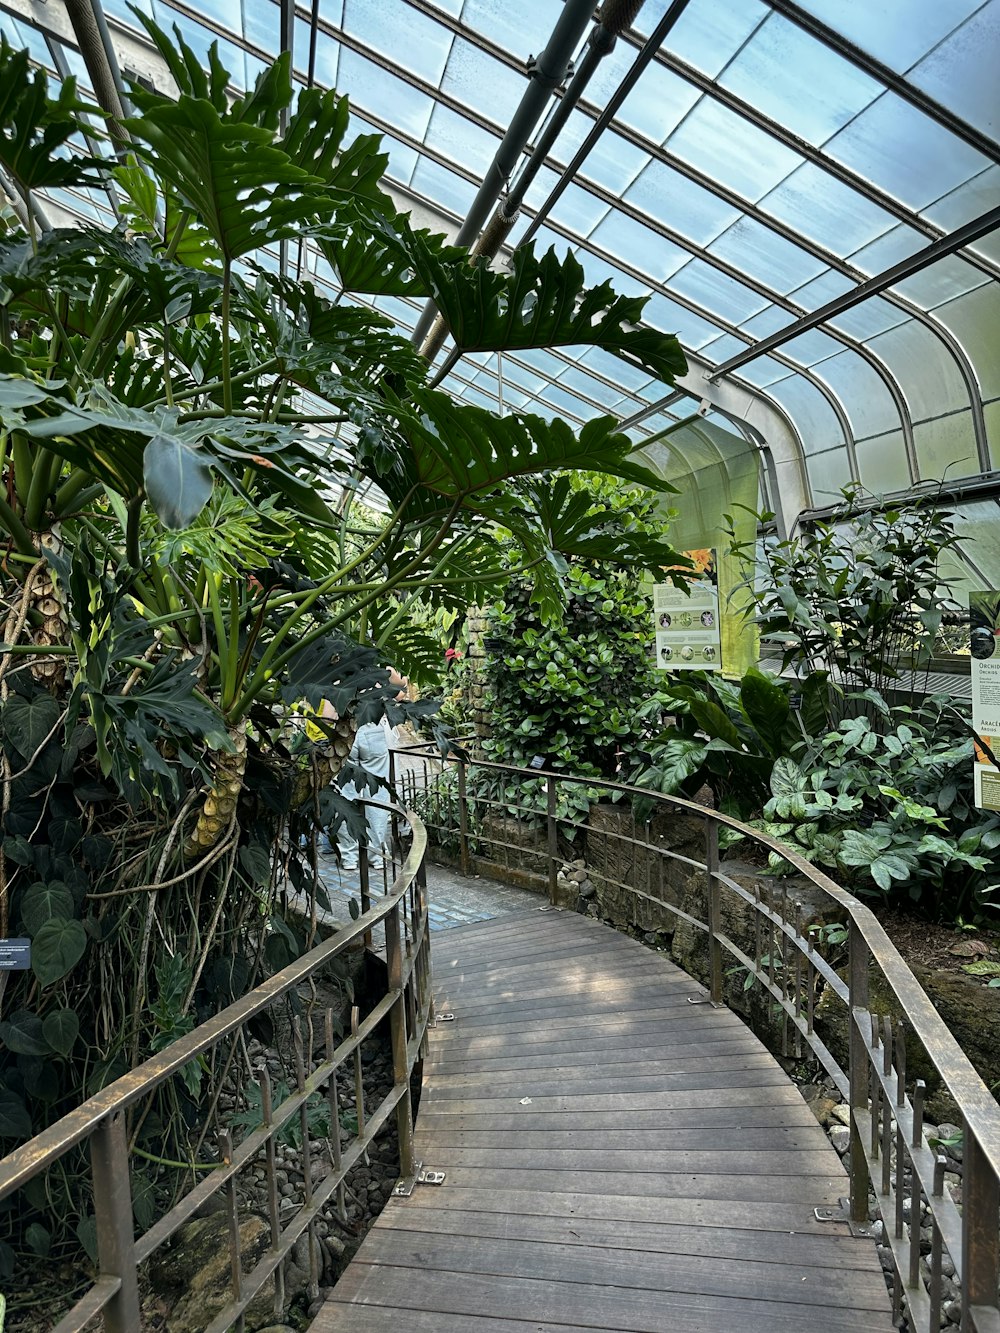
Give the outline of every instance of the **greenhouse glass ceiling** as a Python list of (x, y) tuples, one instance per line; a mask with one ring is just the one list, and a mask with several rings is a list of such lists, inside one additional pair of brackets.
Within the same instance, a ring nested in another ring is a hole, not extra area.
[[(639, 445), (696, 416), (743, 437), (760, 454), (763, 495), (789, 526), (800, 512), (829, 505), (851, 480), (882, 496), (943, 480), (987, 492), (1000, 475), (1000, 238), (1000, 148), (997, 143), (1000, 0), (687, 0), (647, 0), (582, 91), (535, 177), (507, 243), (574, 251), (592, 283), (609, 277), (622, 293), (651, 296), (645, 317), (681, 339), (690, 367), (675, 391), (600, 350), (468, 356), (450, 370), (443, 384), (464, 401), (579, 421), (613, 412)], [(296, 77), (348, 93), (358, 131), (384, 134), (393, 194), (422, 223), (457, 233), (531, 82), (533, 61), (575, 1), (493, 0), (198, 0), (139, 0), (139, 8), (202, 52), (215, 40), (237, 88), (245, 88), (281, 49), (291, 49)], [(58, 77), (72, 72), (85, 90), (92, 86), (62, 0), (0, 0), (2, 31)], [(104, 0), (107, 28), (120, 68), (168, 90), (170, 80), (125, 0)], [(55, 214), (113, 219), (114, 201), (104, 194), (53, 197)], [(571, 77), (551, 96), (509, 176), (516, 177), (561, 97), (575, 93)], [(421, 305), (397, 299), (377, 302), (405, 330), (421, 324)], [(574, 63), (579, 70), (595, 23), (585, 4)], [(315, 255), (306, 260), (317, 283), (333, 285), (333, 275)]]

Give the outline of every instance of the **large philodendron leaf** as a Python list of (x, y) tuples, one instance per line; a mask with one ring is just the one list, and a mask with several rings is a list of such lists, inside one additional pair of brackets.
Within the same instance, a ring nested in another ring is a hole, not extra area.
[(400, 431), (410, 444), (417, 483), (439, 493), (459, 497), (490, 489), (507, 479), (554, 470), (577, 469), (609, 473), (657, 491), (668, 489), (660, 478), (628, 457), (633, 446), (628, 437), (616, 431), (617, 421), (609, 416), (598, 417), (585, 424), (578, 435), (564, 421), (516, 413), (501, 419), (478, 407), (458, 404), (446, 394), (420, 388), (412, 393), (413, 410), (400, 412)]
[(584, 286), (584, 269), (570, 253), (561, 261), (552, 248), (539, 259), (529, 246), (514, 251), (511, 273), (494, 271), (484, 262), (463, 263), (443, 260), (419, 233), (410, 233), (408, 246), (412, 260), (445, 321), (457, 347), (463, 352), (500, 351), (570, 345), (595, 345), (615, 354), (628, 356), (668, 384), (686, 371), (687, 363), (677, 337), (638, 326), (647, 299), (617, 296), (608, 281), (590, 289)]
[(62, 81), (56, 99), (49, 98), (47, 76), (41, 68), (32, 70), (28, 50), (15, 51), (0, 33), (0, 164), (11, 178), (24, 190), (98, 183), (94, 169), (98, 164), (94, 158), (66, 149), (68, 141), (81, 130), (80, 114), (88, 111), (99, 115), (97, 108), (81, 103), (76, 96), (75, 80), (71, 77)]
[(333, 198), (323, 194), (321, 181), (294, 163), (275, 143), (273, 133), (267, 128), (226, 120), (209, 101), (182, 95), (176, 103), (160, 99), (150, 102), (145, 115), (129, 118), (125, 124), (158, 174), (173, 187), (209, 233), (225, 259), (230, 262), (261, 247), (296, 236), (309, 223), (333, 208)]
[(430, 293), (425, 274), (415, 267), (411, 244), (418, 239), (425, 255), (430, 256), (437, 265), (468, 264), (468, 249), (449, 245), (444, 236), (430, 231), (411, 229), (407, 216), (379, 213), (356, 206), (339, 212), (336, 222), (320, 226), (313, 234), (318, 247), (335, 270), (344, 291), (370, 295), (427, 297)]

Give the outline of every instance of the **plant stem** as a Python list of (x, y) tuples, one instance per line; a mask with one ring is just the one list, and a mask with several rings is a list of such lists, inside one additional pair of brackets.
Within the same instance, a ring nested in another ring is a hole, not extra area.
[(28, 557), (37, 558), (37, 549), (30, 533), (18, 515), (4, 497), (0, 496), (0, 523), (6, 530), (15, 543), (20, 553)]
[(230, 371), (230, 335), (231, 267), (228, 258), (224, 263), (221, 313), (222, 335), (222, 378), (223, 406), (226, 413), (231, 413), (233, 409), (233, 387)]

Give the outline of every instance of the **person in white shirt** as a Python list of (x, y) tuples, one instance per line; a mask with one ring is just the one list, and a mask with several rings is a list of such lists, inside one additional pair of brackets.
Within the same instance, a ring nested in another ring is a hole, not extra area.
[[(349, 758), (385, 785), (380, 790), (360, 792), (354, 783), (349, 781), (342, 786), (341, 793), (350, 800), (364, 799), (370, 803), (365, 806), (367, 837), (367, 858), (372, 869), (383, 869), (389, 829), (389, 807), (385, 803), (390, 770), (389, 749), (397, 734), (384, 716), (380, 722), (362, 724), (358, 729)], [(336, 835), (342, 870), (358, 869), (360, 841), (345, 823), (341, 823)], [(408, 680), (389, 667), (389, 683), (398, 687), (397, 698), (405, 697), (408, 687)]]

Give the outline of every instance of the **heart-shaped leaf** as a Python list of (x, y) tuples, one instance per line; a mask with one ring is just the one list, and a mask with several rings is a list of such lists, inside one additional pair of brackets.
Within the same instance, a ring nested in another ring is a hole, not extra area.
[(27, 760), (36, 752), (59, 721), (60, 709), (55, 699), (46, 694), (28, 698), (18, 695), (12, 695), (3, 707), (0, 722), (1, 730), (19, 753)]
[(75, 904), (71, 890), (61, 881), (53, 881), (49, 883), (36, 883), (29, 887), (25, 893), (21, 906), (21, 915), (29, 934), (36, 938), (43, 926), (52, 919), (71, 919), (75, 914)]
[(42, 1019), (38, 1015), (23, 1009), (13, 1013), (9, 1021), (0, 1023), (0, 1040), (11, 1052), (21, 1055), (46, 1055), (50, 1053), (44, 1036)]
[(42, 1026), (44, 1037), (50, 1047), (59, 1054), (65, 1056), (69, 1054), (78, 1037), (80, 1025), (76, 1012), (68, 1008), (62, 1008), (45, 1016)]
[(54, 918), (45, 923), (33, 939), (32, 954), (32, 968), (42, 987), (50, 985), (59, 980), (71, 970), (84, 954), (87, 944), (87, 935), (80, 921)]

